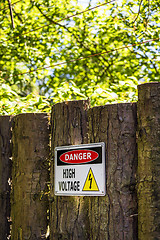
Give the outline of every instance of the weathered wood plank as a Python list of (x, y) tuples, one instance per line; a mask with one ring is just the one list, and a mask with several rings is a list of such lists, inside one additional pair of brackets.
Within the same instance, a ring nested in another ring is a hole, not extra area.
[(12, 136), (13, 152), (12, 183), (12, 200), (11, 204), (12, 230), (12, 240), (31, 239), (37, 240), (40, 239), (46, 239), (45, 237), (47, 226), (47, 216), (48, 202), (45, 196), (45, 192), (47, 187), (48, 177), (49, 142), (49, 125), (48, 114), (21, 114), (13, 118), (13, 132)]
[(11, 136), (11, 117), (9, 116), (0, 116), (0, 239), (6, 239), (9, 234), (10, 230), (10, 221), (9, 223), (10, 217), (10, 187), (8, 183), (9, 178), (11, 182), (11, 159), (10, 161), (11, 153), (11, 148), (10, 144)]
[(56, 146), (73, 145), (87, 143), (88, 139), (87, 130), (87, 117), (88, 101), (74, 101), (72, 102), (66, 102), (57, 104), (53, 106), (52, 113), (52, 138), (51, 142), (52, 148), (52, 156), (53, 158), (51, 162), (51, 185), (52, 187), (50, 196), (52, 201), (50, 205), (50, 228), (51, 234), (50, 239), (59, 239), (63, 240), (65, 239), (69, 240), (78, 239), (82, 240), (88, 239), (87, 231), (88, 225), (88, 207), (87, 198), (83, 197), (71, 196), (54, 196), (54, 149)]
[(160, 83), (151, 83), (140, 85), (138, 88), (139, 93), (138, 98), (138, 188), (138, 236), (140, 240), (145, 240), (160, 239)]
[(136, 179), (137, 155), (136, 144), (136, 104), (120, 104), (108, 105), (100, 107), (96, 107), (89, 110), (88, 114), (90, 142), (105, 142), (106, 146), (106, 173), (107, 193), (105, 197), (89, 197), (89, 212), (90, 234), (90, 239), (95, 240), (130, 240), (137, 239), (137, 212), (136, 193), (135, 189)]

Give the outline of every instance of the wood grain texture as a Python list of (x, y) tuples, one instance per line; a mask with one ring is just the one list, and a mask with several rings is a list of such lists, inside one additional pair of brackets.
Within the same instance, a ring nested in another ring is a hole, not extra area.
[(100, 107), (96, 107), (89, 110), (88, 114), (90, 142), (105, 142), (106, 146), (106, 181), (107, 193), (105, 197), (90, 197), (89, 202), (89, 211), (90, 233), (90, 239), (95, 240), (133, 240), (137, 239), (137, 207), (135, 186), (136, 182), (137, 153), (136, 146), (136, 104), (117, 104), (113, 105), (108, 105)]
[(88, 101), (74, 101), (72, 102), (66, 102), (57, 104), (53, 106), (52, 113), (52, 123), (51, 121), (52, 129), (52, 138), (51, 142), (52, 148), (51, 174), (51, 182), (52, 190), (51, 188), (50, 219), (50, 239), (63, 240), (71, 240), (78, 239), (82, 240), (88, 239), (88, 203), (88, 199), (84, 197), (72, 196), (54, 196), (54, 149), (56, 146), (73, 145), (87, 143), (88, 139), (87, 130), (87, 119)]
[(139, 93), (138, 98), (138, 186), (137, 184), (138, 192), (138, 236), (140, 240), (153, 240), (160, 239), (160, 83), (151, 83), (140, 85), (138, 88)]
[(90, 143), (105, 142), (106, 146), (106, 169), (107, 195), (104, 197), (78, 197), (54, 196), (54, 163), (52, 158), (51, 169), (51, 185), (52, 185), (50, 210), (50, 214), (51, 226), (50, 224), (51, 234), (50, 239), (91, 239), (102, 240), (107, 239), (133, 240), (137, 240), (137, 207), (135, 186), (136, 182), (137, 156), (136, 141), (136, 104), (122, 104), (97, 107), (88, 110), (86, 106), (86, 102), (81, 101), (77, 102), (68, 102), (55, 105), (52, 110), (52, 154), (56, 146), (71, 145), (85, 143)]
[(49, 142), (49, 127), (48, 114), (21, 114), (13, 118), (13, 132), (12, 137), (13, 151), (12, 183), (12, 199), (11, 203), (12, 231), (12, 240), (20, 240), (33, 239), (35, 240), (46, 239), (45, 237), (47, 226), (47, 216), (48, 202), (45, 196), (45, 192), (47, 187), (48, 177)]
[(11, 153), (11, 146), (10, 142), (11, 138), (11, 117), (9, 116), (0, 116), (0, 239), (6, 239), (9, 234), (10, 230), (10, 221), (9, 223), (10, 217), (10, 187), (8, 183), (9, 178), (11, 181), (11, 159), (10, 161)]

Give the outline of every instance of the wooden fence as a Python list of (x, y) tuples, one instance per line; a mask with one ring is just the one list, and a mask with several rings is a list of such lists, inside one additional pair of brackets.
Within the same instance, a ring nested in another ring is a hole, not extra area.
[[(22, 114), (15, 116), (0, 116), (0, 240), (10, 239), (15, 240), (38, 240), (42, 239), (59, 240), (138, 240), (145, 240), (160, 239), (160, 123), (160, 83), (141, 84), (138, 88), (138, 102), (114, 104), (91, 108), (87, 100), (59, 103), (53, 106), (51, 115), (43, 114)], [(102, 197), (72, 196), (54, 196), (54, 149), (58, 146), (71, 145), (105, 142), (106, 148), (106, 196)]]

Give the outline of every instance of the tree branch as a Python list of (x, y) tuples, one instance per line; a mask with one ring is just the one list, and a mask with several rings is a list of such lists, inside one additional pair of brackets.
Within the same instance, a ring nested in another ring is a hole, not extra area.
[(50, 22), (63, 28), (69, 32), (71, 34), (73, 35), (71, 36), (75, 36), (74, 37), (81, 46), (82, 47), (83, 47), (87, 50), (91, 52), (92, 54), (96, 53), (92, 51), (84, 44), (84, 41), (82, 41), (77, 37), (75, 33), (69, 30), (70, 29), (65, 26), (66, 25), (61, 25), (61, 24), (55, 21), (54, 21), (45, 14), (43, 12), (37, 4), (35, 5), (42, 15)]
[(12, 9), (11, 0), (8, 0), (9, 7), (10, 11), (11, 20), (13, 29), (15, 28), (14, 23), (13, 14)]
[(133, 24), (134, 24), (138, 17), (140, 13), (141, 7), (143, 0), (141, 0), (140, 4), (139, 5), (139, 9), (136, 17), (132, 23)]
[(23, 22), (23, 21), (21, 17), (20, 18), (20, 14), (17, 13), (14, 8), (13, 9), (12, 7), (13, 11), (20, 21), (22, 24)]
[[(73, 35), (76, 40), (80, 45), (82, 48), (86, 49), (86, 50), (91, 52), (91, 54), (95, 54), (95, 51), (94, 51), (87, 47), (84, 43), (84, 41), (80, 40), (76, 34), (72, 31), (68, 30), (70, 29), (68, 28), (64, 25), (62, 25), (59, 23), (55, 21), (54, 21), (45, 14), (43, 12), (41, 8), (36, 4), (35, 7), (36, 5), (36, 7), (39, 11), (47, 20), (48, 21), (63, 28), (71, 34)], [(109, 68), (111, 64), (109, 65), (109, 63), (108, 59), (107, 62), (109, 66), (108, 65), (107, 69), (108, 73), (112, 76), (111, 71), (110, 73)], [(84, 33), (85, 31), (86, 24), (84, 27)], [(95, 44), (92, 42), (93, 45), (97, 45)], [(80, 55), (83, 56), (83, 54)], [(100, 60), (99, 56), (98, 57)], [(102, 55), (101, 57), (103, 58)]]

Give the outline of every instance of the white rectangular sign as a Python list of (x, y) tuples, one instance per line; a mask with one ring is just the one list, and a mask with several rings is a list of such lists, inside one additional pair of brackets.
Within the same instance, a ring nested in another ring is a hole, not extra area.
[(105, 143), (101, 143), (85, 144), (80, 145), (68, 146), (56, 147), (55, 150), (55, 195), (63, 195), (67, 196), (71, 195), (84, 196), (104, 196), (106, 193), (106, 183), (105, 160)]

